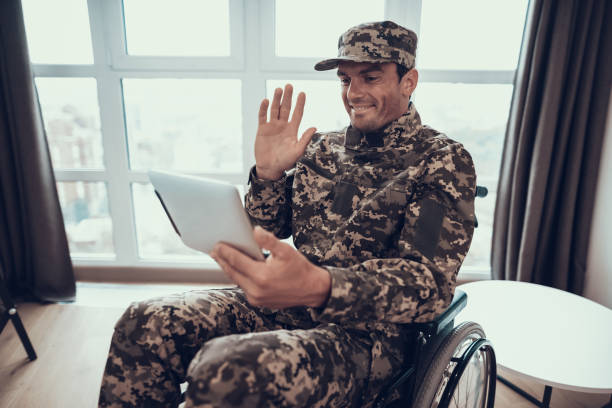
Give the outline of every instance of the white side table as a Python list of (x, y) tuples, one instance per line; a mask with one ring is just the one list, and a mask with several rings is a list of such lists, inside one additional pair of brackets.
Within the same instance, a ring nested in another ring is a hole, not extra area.
[[(473, 321), (480, 324), (493, 345), (498, 365), (522, 378), (535, 381), (545, 385), (543, 400), (539, 401), (503, 378), (497, 377), (503, 382), (535, 404), (544, 407), (549, 407), (552, 387), (588, 393), (612, 393), (612, 310), (580, 296), (549, 287), (528, 283), (512, 281), (479, 281), (457, 286), (468, 294), (467, 307), (456, 317), (456, 322)], [(606, 407), (612, 406), (612, 400)]]

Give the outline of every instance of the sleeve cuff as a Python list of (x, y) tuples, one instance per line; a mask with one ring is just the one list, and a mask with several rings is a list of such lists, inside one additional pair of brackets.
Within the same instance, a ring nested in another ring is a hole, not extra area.
[(283, 186), (286, 180), (287, 176), (286, 172), (284, 172), (282, 177), (276, 180), (272, 180), (262, 179), (257, 176), (256, 166), (252, 166), (249, 172), (248, 184), (253, 185), (257, 184), (260, 185), (272, 185), (279, 184)]
[[(328, 266), (322, 266), (329, 272), (331, 279), (331, 290), (327, 301), (323, 306), (313, 309), (313, 318), (322, 322), (337, 322), (349, 319), (353, 319), (356, 321), (363, 318), (356, 309), (355, 304), (355, 292), (354, 283), (355, 273), (353, 272), (349, 273), (345, 268), (340, 268)], [(353, 281), (349, 278), (353, 276)]]
[(250, 187), (245, 197), (245, 206), (250, 215), (255, 218), (263, 220), (270, 219), (274, 219), (277, 215), (275, 210), (284, 205), (286, 200), (285, 187), (287, 180), (287, 176), (286, 172), (279, 180), (270, 180), (258, 179), (254, 165), (249, 172), (249, 178), (248, 182)]

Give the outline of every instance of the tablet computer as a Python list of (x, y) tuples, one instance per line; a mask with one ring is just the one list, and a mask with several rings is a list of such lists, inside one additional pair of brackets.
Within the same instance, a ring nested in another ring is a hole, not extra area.
[(253, 238), (253, 228), (244, 208), (237, 188), (231, 184), (201, 177), (197, 177), (162, 171), (150, 170), (148, 175), (156, 194), (159, 199), (175, 230), (185, 244), (189, 247), (209, 254), (217, 242), (224, 242), (240, 250), (256, 260), (264, 260), (263, 253)]

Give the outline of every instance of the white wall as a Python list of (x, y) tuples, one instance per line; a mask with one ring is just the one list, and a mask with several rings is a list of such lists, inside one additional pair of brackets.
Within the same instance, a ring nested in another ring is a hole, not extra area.
[(594, 210), (587, 262), (587, 271), (585, 285), (585, 296), (607, 307), (612, 309), (612, 91), (611, 96), (604, 139)]

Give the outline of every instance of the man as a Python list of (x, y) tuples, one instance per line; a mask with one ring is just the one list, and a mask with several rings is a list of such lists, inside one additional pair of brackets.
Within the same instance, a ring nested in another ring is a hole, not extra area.
[[(239, 288), (196, 292), (132, 304), (116, 326), (100, 394), (100, 406), (171, 406), (177, 402), (180, 382), (188, 381), (186, 406), (209, 407), (369, 407), (409, 357), (409, 327), (402, 324), (431, 320), (451, 303), (457, 273), (471, 242), (474, 220), (475, 174), (471, 158), (462, 146), (423, 124), (410, 98), (419, 78), (414, 66), (416, 34), (387, 20), (353, 27), (340, 37), (338, 57), (316, 64), (317, 71), (336, 68), (351, 125), (343, 131), (319, 134), (311, 127), (298, 139), (297, 134), (306, 98), (301, 92), (291, 117), (292, 86), (276, 90), (272, 102), (262, 101), (255, 145), (256, 166), (251, 171), (246, 207), (252, 222), (260, 226), (253, 231), (258, 244), (271, 252), (264, 262), (255, 261), (230, 246), (218, 244), (211, 255)], [(292, 235), (296, 249), (278, 240)]]

